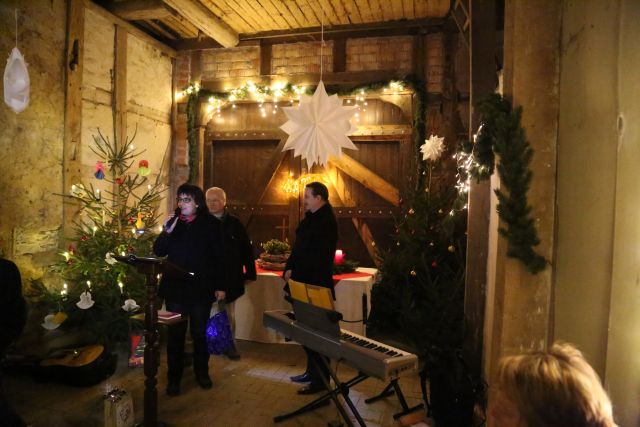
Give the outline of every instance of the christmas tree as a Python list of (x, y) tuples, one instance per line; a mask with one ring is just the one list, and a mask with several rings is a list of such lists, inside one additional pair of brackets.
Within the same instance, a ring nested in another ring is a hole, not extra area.
[(444, 148), (441, 138), (432, 136), (421, 148), (425, 164), (419, 165), (417, 174), (403, 197), (403, 214), (396, 222), (395, 247), (381, 253), (381, 280), (372, 288), (372, 310), (367, 329), (374, 334), (393, 333), (422, 353), (427, 353), (434, 347), (445, 349), (459, 348), (462, 339), (466, 230), (466, 196), (468, 189), (468, 179), (465, 167), (466, 159), (463, 154), (455, 154), (458, 161), (458, 185), (445, 182), (448, 165), (440, 159)]
[[(145, 256), (152, 253), (152, 245), (159, 231), (157, 210), (164, 185), (159, 183), (160, 173), (153, 183), (147, 177), (150, 173), (148, 161), (138, 159), (145, 150), (135, 150), (133, 143), (135, 135), (123, 144), (111, 141), (98, 130), (91, 149), (98, 157), (95, 168), (96, 185), (79, 182), (72, 186), (70, 193), (63, 195), (68, 202), (78, 205), (78, 214), (73, 223), (73, 237), (67, 249), (61, 254), (63, 259), (55, 267), (64, 282), (61, 288), (54, 290), (42, 287), (40, 299), (49, 305), (50, 311), (59, 313), (44, 321), (52, 328), (61, 323), (62, 328), (81, 328), (92, 333), (98, 342), (109, 344), (128, 339), (128, 321), (131, 310), (136, 308), (135, 301), (143, 301), (145, 278), (129, 265), (115, 261), (113, 255), (137, 254)], [(134, 174), (132, 168), (137, 161), (138, 169)]]

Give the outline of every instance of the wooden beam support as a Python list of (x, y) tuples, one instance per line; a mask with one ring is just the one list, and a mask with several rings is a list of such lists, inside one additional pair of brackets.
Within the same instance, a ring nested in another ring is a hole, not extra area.
[(346, 39), (344, 38), (334, 39), (333, 46), (333, 72), (346, 72)]
[(192, 0), (164, 0), (162, 1), (177, 11), (188, 20), (202, 32), (216, 41), (226, 48), (235, 47), (239, 41), (239, 36), (237, 32), (198, 1)]
[(117, 147), (121, 147), (126, 144), (127, 132), (127, 36), (127, 31), (123, 27), (116, 25), (115, 32), (114, 76), (113, 106), (114, 122), (114, 134), (116, 138), (115, 142)]
[[(291, 245), (295, 240), (295, 232), (297, 228), (300, 221), (301, 216), (300, 207), (301, 205), (300, 200), (300, 196), (296, 197), (290, 197), (289, 208), (289, 221), (288, 240)], [(301, 172), (301, 162), (300, 158), (294, 156), (292, 151), (290, 154), (290, 171), (296, 176), (300, 176)]]
[(329, 161), (342, 171), (353, 178), (367, 188), (374, 192), (394, 206), (399, 206), (400, 194), (397, 188), (352, 158), (345, 154), (338, 159), (331, 157)]
[[(82, 85), (84, 50), (85, 8), (82, 0), (70, 0), (68, 4), (67, 19), (67, 35), (65, 68), (66, 74), (66, 85), (63, 156), (63, 191), (68, 192), (73, 184), (79, 183), (81, 176), (80, 150), (82, 125)], [(63, 203), (63, 239), (70, 239), (73, 234), (73, 220), (79, 211), (76, 205), (69, 203)]]
[(161, 0), (127, 0), (129, 1), (111, 2), (106, 5), (107, 10), (121, 18), (127, 20), (141, 20), (162, 19), (172, 15), (165, 5)]
[(264, 44), (264, 46), (261, 42), (260, 49), (260, 76), (266, 76), (271, 74), (272, 56), (272, 44)]
[(381, 260), (376, 247), (375, 241), (370, 228), (367, 223), (365, 219), (357, 217), (352, 217), (352, 221), (358, 233), (366, 248), (369, 255), (377, 267), (381, 264)]
[(103, 17), (115, 25), (119, 25), (127, 30), (127, 32), (135, 36), (144, 41), (168, 56), (174, 59), (177, 55), (176, 51), (172, 48), (154, 38), (145, 32), (134, 26), (125, 20), (118, 17), (90, 0), (80, 0), (85, 8)]

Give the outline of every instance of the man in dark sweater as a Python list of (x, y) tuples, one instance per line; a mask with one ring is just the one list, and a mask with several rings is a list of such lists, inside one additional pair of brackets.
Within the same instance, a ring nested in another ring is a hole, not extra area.
[[(22, 293), (22, 287), (20, 274), (18, 269), (14, 263), (6, 259), (0, 258), (0, 301), (2, 301), (2, 310), (0, 310), (0, 360), (3, 358), (10, 344), (20, 336), (24, 327), (26, 320), (26, 305)], [(24, 426), (24, 423), (11, 407), (8, 402), (1, 375), (0, 373), (0, 425), (4, 426), (17, 427)]]
[[(165, 223), (163, 231), (154, 242), (154, 253), (159, 256), (167, 256), (170, 262), (193, 274), (190, 278), (175, 277), (170, 274), (163, 275), (158, 294), (165, 299), (167, 310), (180, 313), (189, 320), (194, 350), (193, 366), (197, 383), (204, 389), (209, 389), (213, 385), (208, 373), (209, 355), (206, 342), (206, 325), (213, 301), (225, 298), (225, 288), (219, 274), (222, 263), (223, 248), (220, 224), (209, 213), (203, 192), (199, 187), (185, 183), (177, 189), (177, 203), (180, 211), (179, 218), (169, 217)], [(184, 364), (184, 352), (187, 321), (168, 326), (167, 354), (168, 366), (168, 384), (166, 392), (170, 397), (180, 394), (180, 385)]]
[[(338, 236), (337, 220), (329, 203), (328, 189), (323, 183), (313, 182), (305, 186), (304, 199), (305, 217), (299, 225), (296, 231), (296, 240), (285, 268), (284, 277), (285, 281), (292, 279), (303, 283), (326, 287), (333, 291), (333, 264)], [(315, 370), (313, 360), (322, 367), (322, 356), (312, 350), (305, 348), (308, 357), (307, 370), (304, 374), (292, 377), (293, 382), (309, 382), (309, 385), (299, 390), (298, 394), (311, 394), (324, 390), (321, 375), (328, 379), (328, 372)]]
[[(206, 195), (207, 204), (212, 215), (221, 223), (223, 235), (225, 251), (223, 258), (223, 270), (226, 292), (225, 300), (218, 301), (219, 309), (227, 311), (231, 325), (233, 334), (235, 334), (235, 317), (234, 302), (245, 293), (245, 282), (256, 280), (256, 270), (251, 241), (245, 228), (240, 219), (226, 211), (226, 193), (220, 187), (212, 187), (207, 190)], [(231, 360), (238, 360), (240, 357), (235, 344), (224, 354)]]

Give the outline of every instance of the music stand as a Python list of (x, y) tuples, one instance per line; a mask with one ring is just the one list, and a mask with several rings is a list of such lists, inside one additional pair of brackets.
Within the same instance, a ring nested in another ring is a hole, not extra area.
[(157, 327), (157, 308), (156, 303), (158, 278), (159, 274), (171, 274), (173, 278), (189, 279), (193, 274), (170, 262), (166, 258), (150, 257), (141, 257), (131, 254), (127, 256), (114, 255), (115, 260), (134, 266), (138, 271), (146, 276), (146, 291), (144, 333), (145, 340), (144, 355), (144, 365), (145, 383), (143, 420), (142, 427), (158, 427), (157, 412), (157, 381), (156, 377), (159, 364), (159, 343)]

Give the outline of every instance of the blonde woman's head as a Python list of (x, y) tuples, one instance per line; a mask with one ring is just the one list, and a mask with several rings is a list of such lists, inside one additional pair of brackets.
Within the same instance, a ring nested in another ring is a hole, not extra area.
[(577, 349), (569, 344), (556, 342), (548, 351), (531, 353), (503, 358), (499, 364), (497, 380), (499, 391), (490, 412), (494, 427), (615, 427), (612, 415), (611, 403), (601, 384), (599, 377)]

